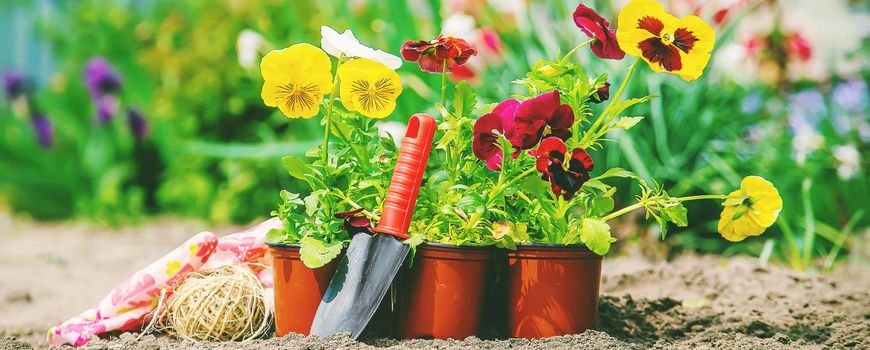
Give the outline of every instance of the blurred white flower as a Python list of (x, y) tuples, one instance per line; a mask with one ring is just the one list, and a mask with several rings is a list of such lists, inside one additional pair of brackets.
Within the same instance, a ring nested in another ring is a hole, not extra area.
[(321, 26), (321, 45), (322, 49), (334, 57), (361, 58), (371, 59), (381, 63), (392, 69), (398, 69), (402, 64), (402, 59), (394, 55), (362, 45), (349, 29), (340, 34), (332, 28), (327, 26)]
[(843, 145), (834, 147), (832, 151), (832, 154), (838, 163), (837, 169), (838, 175), (841, 179), (848, 179), (856, 175), (860, 170), (861, 154), (854, 145)]
[(799, 165), (803, 166), (809, 154), (821, 148), (824, 144), (824, 137), (809, 126), (800, 126), (796, 131), (792, 143), (792, 147), (794, 154), (794, 158)]
[(394, 121), (388, 121), (384, 122), (379, 122), (375, 124), (378, 129), (378, 135), (385, 137), (392, 137), (392, 138), (397, 146), (400, 145), (407, 127), (407, 125), (403, 123)]
[(238, 61), (241, 66), (247, 69), (253, 68), (257, 64), (258, 54), (264, 43), (264, 40), (261, 34), (255, 31), (249, 29), (245, 29), (239, 33), (236, 46), (237, 48)]
[(476, 27), (476, 20), (471, 16), (461, 13), (453, 13), (442, 23), (442, 29), (441, 33), (447, 36), (451, 36), (465, 39), (466, 40), (470, 40), (479, 36), (479, 32)]

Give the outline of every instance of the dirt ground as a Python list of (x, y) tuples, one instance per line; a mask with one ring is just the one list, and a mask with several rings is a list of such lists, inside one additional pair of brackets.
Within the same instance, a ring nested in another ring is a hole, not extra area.
[[(266, 348), (291, 349), (375, 349), (502, 349), (506, 348), (555, 349), (806, 349), (846, 348), (870, 349), (870, 268), (844, 265), (832, 275), (799, 273), (775, 266), (763, 266), (753, 259), (683, 255), (669, 262), (652, 262), (632, 257), (607, 257), (604, 264), (599, 329), (576, 335), (537, 340), (512, 339), (506, 340), (417, 340), (365, 339), (359, 343), (341, 335), (322, 339), (295, 335), (254, 341), (245, 344), (225, 343), (194, 344), (177, 341), (165, 336), (148, 335), (136, 341), (137, 334), (126, 333), (90, 343), (88, 347), (96, 349), (157, 349), (164, 348), (243, 349)], [(0, 213), (0, 350), (44, 348), (47, 329), (95, 304), (117, 283), (136, 270), (159, 257), (205, 226), (199, 223), (169, 219), (156, 219), (137, 227), (109, 230), (81, 223), (43, 224), (14, 219)], [(236, 227), (211, 230), (219, 235), (235, 232)]]

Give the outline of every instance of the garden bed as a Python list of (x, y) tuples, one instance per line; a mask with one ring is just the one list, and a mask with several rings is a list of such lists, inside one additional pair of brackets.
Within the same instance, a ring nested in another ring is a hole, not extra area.
[[(136, 341), (136, 334), (122, 334), (88, 344), (90, 348), (147, 349), (169, 346), (181, 348), (305, 348), (312, 349), (393, 347), (398, 348), (500, 349), (505, 348), (669, 348), (772, 348), (870, 347), (870, 273), (844, 264), (832, 275), (815, 275), (796, 272), (773, 266), (762, 266), (753, 259), (737, 257), (724, 260), (717, 257), (682, 255), (670, 262), (655, 263), (632, 257), (611, 257), (604, 262), (599, 329), (577, 335), (537, 340), (481, 340), (473, 338), (461, 341), (365, 339), (358, 343), (340, 335), (322, 339), (292, 335), (282, 338), (259, 340), (241, 345), (233, 343), (198, 346), (164, 337), (146, 336)], [(204, 225), (196, 223), (167, 219), (157, 219), (142, 226), (111, 232), (88, 225), (75, 223), (46, 225), (23, 222), (0, 216), (0, 339), (0, 349), (26, 349), (32, 346), (45, 347), (45, 329), (94, 304), (121, 279), (168, 251)], [(234, 231), (229, 228), (214, 231), (219, 235)]]

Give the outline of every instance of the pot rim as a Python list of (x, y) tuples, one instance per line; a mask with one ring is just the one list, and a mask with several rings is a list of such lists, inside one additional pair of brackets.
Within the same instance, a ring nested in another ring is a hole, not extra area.
[(299, 248), (302, 246), (298, 243), (283, 243), (279, 242), (277, 243), (265, 242), (265, 245), (271, 248)]
[(491, 245), (485, 246), (471, 246), (457, 245), (446, 243), (423, 242), (417, 247), (423, 246), (427, 246), (437, 248), (447, 248), (460, 249), (483, 250), (490, 250), (496, 247)]
[(534, 248), (557, 249), (575, 249), (587, 251), (592, 251), (584, 244), (571, 244), (567, 245), (558, 243), (540, 243), (525, 242), (521, 243), (516, 243), (517, 248)]

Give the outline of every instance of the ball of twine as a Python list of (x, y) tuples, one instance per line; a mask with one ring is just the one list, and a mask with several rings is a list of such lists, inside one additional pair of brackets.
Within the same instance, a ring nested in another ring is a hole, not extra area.
[(249, 268), (237, 265), (230, 265), (222, 267), (191, 274), (172, 293), (165, 301), (165, 307), (162, 311), (159, 306), (156, 317), (161, 324), (161, 328), (180, 338), (195, 341), (247, 341), (264, 335), (271, 328), (271, 313), (268, 308), (265, 290), (257, 278)]

